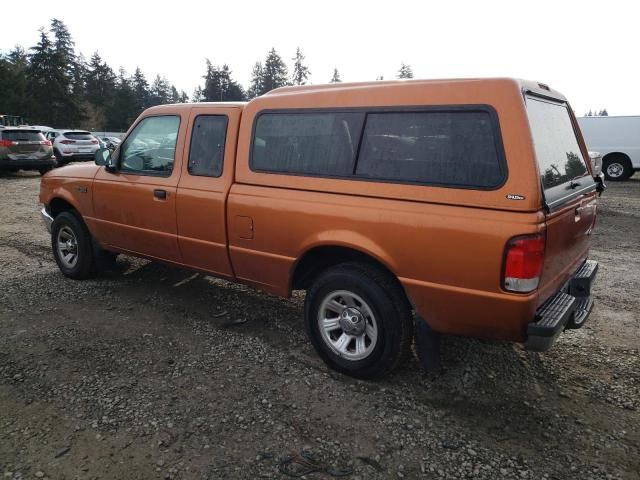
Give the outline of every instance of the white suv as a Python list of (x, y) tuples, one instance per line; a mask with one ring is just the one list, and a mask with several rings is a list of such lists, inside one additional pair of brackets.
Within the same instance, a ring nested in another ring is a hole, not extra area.
[(57, 159), (59, 166), (73, 161), (93, 160), (95, 153), (100, 147), (99, 140), (89, 132), (81, 130), (63, 130), (55, 132), (57, 135), (48, 135), (52, 140), (54, 153)]

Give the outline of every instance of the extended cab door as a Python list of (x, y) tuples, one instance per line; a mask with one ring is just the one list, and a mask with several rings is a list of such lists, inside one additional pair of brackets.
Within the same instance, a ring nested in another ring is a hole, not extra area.
[(227, 249), (226, 214), (226, 201), (229, 189), (233, 181), (237, 136), (241, 112), (239, 106), (211, 105), (197, 105), (192, 108), (188, 123), (182, 170), (177, 192), (177, 207), (178, 241), (184, 264), (225, 277), (232, 277), (233, 273)]
[(106, 245), (145, 256), (173, 262), (182, 262), (177, 239), (176, 208), (176, 190), (181, 171), (182, 153), (188, 113), (151, 114), (141, 119), (125, 139), (114, 158), (117, 170), (112, 173), (101, 167), (94, 180), (93, 195), (95, 217), (93, 223), (97, 238)]

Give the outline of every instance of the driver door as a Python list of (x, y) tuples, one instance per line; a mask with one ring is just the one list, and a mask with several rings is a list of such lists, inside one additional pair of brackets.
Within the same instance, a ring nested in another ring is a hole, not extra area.
[(178, 245), (176, 215), (176, 192), (181, 170), (184, 133), (189, 111), (180, 113), (148, 116), (138, 122), (116, 152), (113, 161), (117, 169), (114, 174), (101, 167), (94, 180), (93, 197), (95, 217), (92, 223), (97, 236), (106, 246), (144, 256), (176, 263), (182, 262)]

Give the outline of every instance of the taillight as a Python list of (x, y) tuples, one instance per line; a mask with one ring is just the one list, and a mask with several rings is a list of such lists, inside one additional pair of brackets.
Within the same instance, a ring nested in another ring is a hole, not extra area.
[(69, 140), (65, 139), (66, 140), (61, 140), (60, 143), (63, 144), (72, 144), (77, 143), (73, 140)]
[(10, 140), (0, 140), (0, 146), (5, 147), (9, 147), (15, 144), (14, 143), (14, 142)]
[(544, 233), (539, 234), (514, 237), (507, 244), (505, 251), (505, 260), (503, 278), (503, 285), (505, 290), (523, 293), (530, 292), (534, 290), (538, 287), (543, 268), (544, 260), (546, 238)]
[(90, 142), (93, 144), (97, 144), (99, 143), (97, 139), (96, 141), (95, 139)]
[(38, 142), (42, 145), (50, 146), (52, 145), (51, 141), (47, 140), (45, 140)]

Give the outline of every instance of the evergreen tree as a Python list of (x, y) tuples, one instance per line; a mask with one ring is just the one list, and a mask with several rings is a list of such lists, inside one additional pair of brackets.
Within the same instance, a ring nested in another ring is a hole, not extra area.
[(131, 83), (134, 95), (136, 107), (139, 114), (146, 108), (150, 105), (150, 101), (149, 86), (147, 81), (144, 75), (141, 71), (137, 66), (135, 72), (131, 79)]
[(252, 76), (250, 81), (250, 85), (247, 91), (247, 95), (249, 99), (255, 98), (260, 95), (263, 90), (263, 67), (261, 62), (256, 62), (252, 70)]
[(192, 98), (192, 102), (196, 103), (204, 101), (204, 96), (202, 88), (199, 86), (197, 86), (194, 91)]
[(187, 94), (184, 90), (181, 90), (180, 92), (179, 99), (179, 103), (187, 103), (189, 102), (189, 98)]
[(588, 113), (585, 115), (589, 117), (593, 116), (593, 113), (591, 109), (590, 109)]
[(74, 61), (72, 84), (71, 88), (72, 90), (71, 94), (76, 100), (79, 105), (85, 100), (86, 92), (86, 82), (88, 71), (88, 66), (85, 58), (83, 54), (79, 54)]
[(0, 112), (9, 114), (24, 115), (28, 114), (27, 81), (27, 70), (29, 66), (28, 56), (22, 47), (17, 46), (6, 55), (0, 54), (0, 96)]
[(340, 75), (337, 68), (334, 68), (333, 76), (332, 77), (330, 81), (330, 83), (338, 83), (342, 82)]
[(0, 112), (12, 112), (13, 110), (8, 106), (13, 102), (16, 95), (12, 88), (13, 66), (6, 56), (0, 52), (0, 91), (4, 93), (0, 97)]
[(96, 51), (90, 59), (86, 76), (86, 100), (96, 106), (102, 108), (106, 107), (111, 101), (116, 89), (116, 76), (112, 69), (103, 61)]
[(600, 116), (608, 116), (608, 113), (606, 109), (602, 109), (598, 114)]
[(223, 93), (223, 101), (246, 101), (246, 94), (242, 86), (238, 82), (233, 79), (231, 75), (232, 73), (228, 65), (224, 64), (222, 67), (221, 71), (223, 82), (225, 86), (225, 90)]
[(170, 87), (169, 83), (166, 78), (156, 75), (156, 77), (150, 88), (150, 106), (165, 104), (169, 103), (170, 91)]
[(67, 123), (74, 124), (80, 120), (81, 116), (80, 104), (81, 100), (80, 96), (74, 94), (74, 87), (76, 58), (74, 48), (74, 43), (68, 30), (63, 22), (54, 18), (51, 23), (51, 27), (50, 31), (53, 36), (53, 60), (54, 66), (53, 73), (56, 86), (55, 94), (58, 96), (54, 99), (57, 107), (52, 113), (53, 123), (59, 125)]
[(406, 64), (403, 62), (398, 72), (397, 77), (399, 79), (410, 79), (414, 78), (414, 76), (411, 68), (410, 65)]
[(205, 83), (203, 91), (204, 101), (242, 101), (246, 99), (245, 93), (241, 86), (231, 76), (231, 72), (227, 64), (223, 65), (222, 68), (212, 65), (209, 59), (206, 59), (206, 64), (207, 70), (204, 77)]
[(274, 89), (287, 85), (288, 71), (286, 65), (280, 56), (273, 47), (268, 54), (265, 61), (263, 70), (261, 95), (266, 93)]
[(304, 85), (308, 82), (308, 77), (310, 74), (309, 68), (303, 64), (305, 57), (302, 53), (299, 46), (296, 51), (296, 56), (291, 60), (294, 60), (294, 65), (292, 77), (292, 85)]
[(120, 68), (112, 100), (107, 108), (106, 115), (106, 129), (111, 130), (122, 130), (131, 124), (140, 113), (139, 112), (131, 79), (127, 77), (125, 70)]
[(26, 91), (28, 100), (26, 116), (30, 117), (33, 122), (39, 124), (45, 124), (55, 126), (60, 126), (53, 123), (53, 115), (54, 109), (58, 106), (57, 101), (59, 94), (55, 81), (55, 74), (54, 47), (44, 29), (40, 29), (40, 41), (33, 47), (31, 47), (29, 57), (29, 65), (27, 69), (27, 86)]
[(102, 60), (97, 51), (92, 56), (87, 67), (85, 79), (85, 97), (84, 108), (87, 121), (86, 125), (88, 129), (106, 130), (106, 124), (112, 122), (110, 110), (115, 97), (117, 89), (116, 84), (116, 76), (112, 69)]
[(176, 103), (180, 103), (180, 95), (178, 91), (174, 85), (171, 85), (169, 97), (169, 102), (167, 102), (172, 104)]

